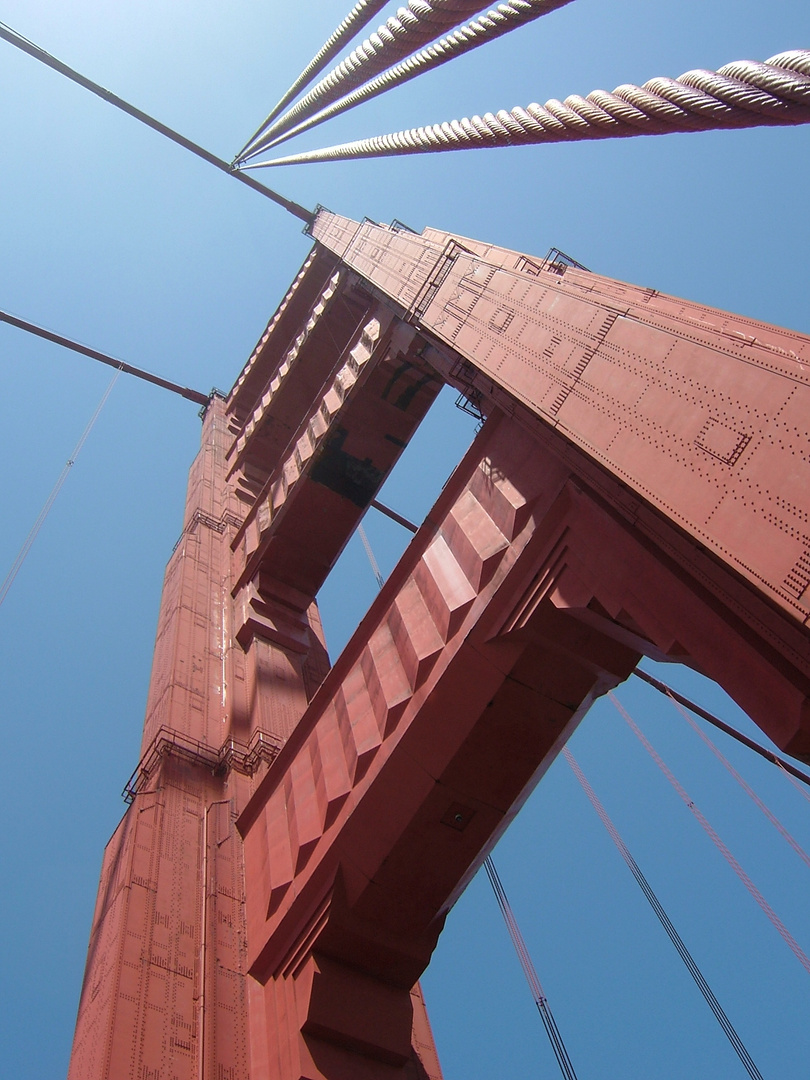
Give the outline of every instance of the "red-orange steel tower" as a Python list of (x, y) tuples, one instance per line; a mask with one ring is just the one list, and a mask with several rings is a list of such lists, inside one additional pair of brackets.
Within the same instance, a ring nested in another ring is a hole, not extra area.
[[(449, 909), (596, 696), (627, 677), (642, 654), (689, 663), (719, 682), (784, 749), (810, 760), (810, 586), (808, 410), (809, 338), (588, 273), (562, 258), (539, 259), (430, 230), (421, 235), (319, 212), (311, 228), (316, 244), (228, 397), (213, 397), (204, 416), (202, 448), (191, 472), (183, 534), (167, 568), (140, 764), (130, 784), (130, 805), (105, 854), (71, 1065), (70, 1080), (410, 1080), (441, 1075), (418, 985)], [(323, 580), (443, 384), (451, 383), (488, 419), (341, 657), (329, 667), (315, 600)]]

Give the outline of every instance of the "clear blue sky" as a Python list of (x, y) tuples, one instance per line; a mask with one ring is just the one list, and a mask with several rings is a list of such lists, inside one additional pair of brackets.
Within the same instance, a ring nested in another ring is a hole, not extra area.
[[(123, 808), (118, 794), (136, 762), (163, 568), (180, 529), (186, 472), (200, 437), (194, 406), (122, 376), (0, 614), (2, 677), (0, 1063), (15, 1080), (53, 1080), (66, 1070), (101, 854)], [(309, 248), (299, 223), (266, 201), (0, 42), (0, 306), (202, 391), (230, 386)], [(810, 333), (807, 299), (810, 129), (733, 132), (293, 168), (262, 177), (307, 207), (320, 203), (347, 215), (435, 226), (541, 255), (553, 244), (600, 272)], [(745, 1074), (562, 761), (550, 771), (495, 857), (581, 1080), (729, 1078)], [(196, 0), (4, 0), (0, 18), (80, 70), (228, 159), (349, 9), (350, 0), (296, 3)], [(810, 14), (804, 2), (577, 0), (565, 9), (304, 137), (308, 146), (537, 101), (809, 46)], [(808, 977), (682, 807), (612, 708), (603, 704), (587, 717), (571, 745), (766, 1078), (805, 1080), (810, 1043)], [(554, 1063), (485, 881), (477, 879), (454, 911), (424, 983), (447, 1080), (557, 1076)], [(0, 579), (6, 572), (110, 377), (106, 370), (0, 325), (2, 377)], [(806, 951), (808, 871), (680, 721), (635, 685), (621, 696)], [(391, 505), (420, 520), (473, 430), (445, 400), (385, 494)], [(376, 586), (356, 540), (322, 597), (330, 644), (337, 653)], [(773, 770), (734, 747), (723, 748), (806, 848), (810, 846), (809, 804)], [(740, 725), (747, 723), (716, 689), (675, 668), (666, 677)], [(385, 573), (404, 539), (389, 523), (368, 518), (367, 529)]]

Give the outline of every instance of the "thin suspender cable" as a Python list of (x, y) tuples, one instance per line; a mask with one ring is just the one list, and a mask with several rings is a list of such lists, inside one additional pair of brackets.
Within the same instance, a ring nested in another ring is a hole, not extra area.
[(242, 173), (237, 171), (228, 163), (98, 84), (77, 72), (5, 24), (0, 21), (0, 38), (88, 90), (95, 95), (136, 119), (225, 173), (270, 199), (301, 220), (308, 223), (313, 219), (313, 213)]
[(669, 781), (677, 793), (734, 871), (747, 890), (799, 961), (807, 973), (810, 974), (810, 960), (773, 910), (740, 864), (652, 746), (613, 693), (609, 691), (608, 696), (615, 707)]
[[(665, 695), (684, 706), (692, 712), (769, 761), (777, 765), (791, 777), (794, 777), (810, 787), (810, 776), (772, 751), (751, 739), (664, 683), (636, 667), (632, 674)], [(805, 797), (810, 798), (803, 790)]]
[(367, 556), (379, 588), (383, 589), (385, 582), (375, 558), (373, 552), (362, 524), (358, 524), (358, 531)]
[(402, 7), (325, 76), (289, 110), (271, 125), (265, 134), (272, 137), (287, 130), (311, 114), (336, 100), (459, 24), (465, 19), (483, 10), (487, 5), (479, 0), (408, 0), (406, 7)]
[(125, 373), (135, 376), (201, 405), (207, 405), (210, 396), (179, 385), (126, 363), (27, 321), (14, 316), (4, 311), (0, 311), (0, 320), (21, 330), (59, 345), (72, 351), (91, 358)]
[(678, 701), (671, 697), (672, 704), (681, 714), (686, 721), (698, 735), (752, 800), (808, 867), (810, 867), (810, 857), (756, 793), (725, 757), (720, 750), (702, 730)]
[(810, 50), (793, 50), (772, 56), (767, 62), (735, 61), (716, 71), (689, 70), (677, 79), (654, 78), (641, 87), (623, 83), (611, 93), (596, 89), (585, 98), (573, 94), (562, 102), (551, 98), (544, 106), (534, 103), (521, 107), (394, 132), (244, 166), (249, 168), (474, 149), (734, 128), (796, 125), (810, 122)]
[(72, 452), (70, 457), (65, 464), (52, 490), (24, 542), (12, 566), (0, 587), (0, 606), (3, 603), (26, 558), (75, 462), (100, 414), (121, 372), (120, 367), (110, 382)]
[(775, 758), (775, 763), (785, 774), (788, 779), (806, 800), (810, 801), (810, 793), (805, 786), (799, 784), (792, 773), (792, 771), (785, 768), (786, 763), (781, 760), (783, 759)]
[(263, 138), (253, 137), (247, 148), (242, 150), (235, 160), (241, 162), (320, 124), (333, 117), (454, 59), (573, 1), (571, 0), (508, 0), (468, 23), (455, 29), (447, 36), (414, 54), (312, 116), (280, 134)]
[(691, 954), (675, 928), (642, 871), (638, 866), (604, 807), (568, 747), (563, 747), (563, 754), (626, 864), (704, 998), (752, 1080), (763, 1080), (762, 1076), (733, 1025), (720, 1004)]
[(513, 913), (501, 881), (491, 857), (487, 856), (484, 862), (485, 869), (512, 942), (553, 1050), (562, 1074), (565, 1080), (576, 1080), (576, 1073), (538, 977), (527, 948)]
[(271, 111), (257, 130), (246, 143), (235, 160), (239, 159), (244, 151), (253, 144), (279, 114), (323, 69), (337, 54), (341, 48), (355, 37), (387, 4), (389, 0), (360, 0), (332, 34)]

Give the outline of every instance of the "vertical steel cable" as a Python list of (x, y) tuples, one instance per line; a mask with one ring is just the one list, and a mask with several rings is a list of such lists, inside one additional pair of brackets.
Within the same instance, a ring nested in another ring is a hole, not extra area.
[(734, 1027), (668, 916), (605, 809), (568, 747), (563, 747), (563, 754), (637, 883), (714, 1015), (752, 1080), (763, 1080), (762, 1076)]
[(669, 781), (682, 800), (695, 817), (747, 890), (799, 961), (807, 973), (810, 974), (810, 960), (762, 895), (751, 879), (662, 759), (612, 692), (608, 691), (608, 696), (615, 707)]
[(514, 947), (562, 1074), (565, 1080), (577, 1080), (573, 1066), (540, 982), (497, 871), (491, 857), (487, 856), (484, 862), (486, 872)]

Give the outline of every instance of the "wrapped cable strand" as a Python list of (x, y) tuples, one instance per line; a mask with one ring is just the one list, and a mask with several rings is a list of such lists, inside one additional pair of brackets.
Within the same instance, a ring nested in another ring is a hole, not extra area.
[[(559, 141), (565, 141), (569, 136), (569, 132), (576, 132), (581, 126), (579, 113), (572, 107), (569, 98), (564, 102), (560, 102), (553, 98), (543, 106), (533, 102), (528, 108), (529, 113), (541, 126), (540, 141), (549, 141), (548, 136), (558, 136)], [(602, 115), (608, 120), (615, 122), (614, 118), (602, 110)]]
[(369, 38), (327, 74), (293, 106), (266, 129), (263, 139), (280, 135), (317, 111), (330, 104), (453, 28), (466, 18), (477, 14), (487, 6), (479, 0), (408, 0), (408, 8), (402, 8), (375, 32), (379, 47)]
[(777, 54), (766, 62), (767, 66), (772, 66), (776, 68), (789, 70), (810, 76), (810, 50), (797, 50), (790, 50)]
[(571, 0), (508, 0), (468, 23), (452, 31), (449, 35), (413, 54), (339, 99), (288, 129), (275, 133), (266, 133), (266, 124), (239, 157), (240, 161), (246, 160), (303, 132), (417, 77), (571, 2)]
[(627, 94), (646, 113), (659, 119), (665, 127), (667, 123), (680, 122), (691, 127), (696, 130), (700, 130), (705, 125), (688, 110), (659, 94), (647, 86), (643, 88), (628, 86), (620, 86), (613, 91), (616, 96), (622, 98)]
[[(759, 112), (764, 115), (779, 115), (789, 109), (796, 101), (778, 97), (740, 79), (732, 79), (714, 72), (696, 71), (687, 73), (683, 78), (684, 83), (698, 88), (708, 95), (719, 99), (732, 107)], [(810, 105), (810, 97), (805, 103)]]
[[(747, 81), (765, 91), (778, 97), (796, 101), (800, 103), (806, 102), (809, 91), (807, 87), (797, 86), (792, 72), (780, 70), (776, 65), (769, 66), (764, 64), (748, 62)], [(719, 70), (718, 74), (738, 79), (740, 70), (735, 62), (724, 66)], [(810, 70), (805, 73), (810, 74)]]
[[(595, 90), (584, 99), (572, 94), (561, 103), (554, 98), (543, 106), (532, 103), (525, 108), (473, 116), (468, 123), (477, 134), (473, 135), (465, 118), (457, 127), (450, 126), (455, 138), (446, 142), (434, 136), (440, 125), (393, 134), (393, 150), (378, 136), (258, 163), (247, 168), (272, 167), (293, 164), (475, 148), (485, 146), (503, 146), (744, 127), (796, 125), (810, 123), (810, 50), (791, 50), (763, 63), (739, 61), (733, 65), (734, 78), (716, 72), (690, 71), (676, 80), (652, 79), (640, 87), (624, 83), (612, 93)], [(768, 75), (767, 68), (789, 73), (782, 92), (777, 92), (777, 78), (772, 79), (772, 92), (761, 91), (757, 85)], [(667, 103), (677, 106), (671, 112)]]
[(624, 91), (624, 95), (620, 96), (600, 90), (595, 90), (588, 95), (588, 99), (598, 105), (605, 111), (611, 115), (621, 124), (639, 128), (643, 131), (663, 129), (663, 125), (656, 125), (655, 119), (636, 106), (634, 100), (636, 87), (625, 85), (620, 88)]
[(671, 79), (658, 77), (651, 80), (644, 84), (644, 89), (673, 104), (684, 114), (684, 124), (688, 122), (690, 118), (696, 130), (702, 130), (711, 124), (712, 117), (726, 111), (722, 103), (695, 89)]
[(555, 118), (563, 130), (568, 127), (576, 131), (589, 132), (592, 138), (607, 137), (618, 127), (618, 123), (613, 116), (588, 99), (573, 94), (561, 102), (552, 98), (544, 107), (532, 102), (526, 109), (532, 116), (549, 115)]
[(257, 130), (251, 137), (237, 156), (237, 161), (242, 152), (257, 139), (296, 96), (332, 61), (342, 48), (358, 34), (386, 5), (389, 0), (359, 0), (285, 93)]

